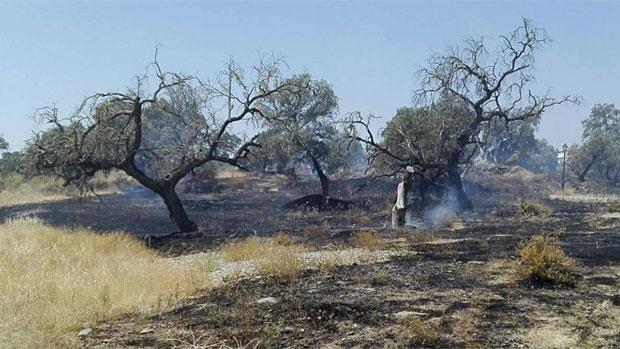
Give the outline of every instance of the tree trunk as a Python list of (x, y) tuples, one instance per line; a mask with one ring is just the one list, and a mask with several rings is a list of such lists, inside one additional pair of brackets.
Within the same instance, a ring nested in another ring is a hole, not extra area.
[(403, 177), (397, 188), (397, 193), (396, 200), (393, 206), (392, 211), (392, 228), (397, 229), (404, 226), (407, 208), (407, 195), (409, 190), (411, 186), (411, 173), (407, 173), (403, 174)]
[(448, 176), (452, 192), (456, 199), (460, 210), (469, 210), (473, 208), (473, 204), (465, 192), (463, 186), (461, 175), (458, 166), (458, 162), (454, 162), (448, 165)]
[(197, 225), (192, 221), (188, 217), (182, 203), (177, 194), (175, 189), (175, 185), (168, 185), (161, 189), (156, 192), (161, 196), (169, 211), (170, 216), (181, 232), (192, 232), (197, 230)]
[(585, 178), (588, 173), (596, 161), (597, 157), (595, 155), (584, 169), (579, 175), (578, 178), (579, 178), (581, 182), (585, 182), (586, 178)]
[(318, 174), (320, 180), (321, 188), (321, 192), (324, 199), (328, 199), (329, 197), (329, 178), (321, 171), (319, 171)]
[(324, 200), (327, 201), (329, 197), (329, 180), (328, 176), (324, 173), (319, 162), (313, 155), (313, 154), (308, 151), (307, 154), (311, 160), (315, 171), (317, 174), (319, 178), (321, 186), (321, 194)]

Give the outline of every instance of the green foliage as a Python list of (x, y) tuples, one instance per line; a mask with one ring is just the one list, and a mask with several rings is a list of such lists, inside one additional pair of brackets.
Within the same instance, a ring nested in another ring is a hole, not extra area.
[(263, 148), (254, 152), (254, 167), (262, 169), (268, 166), (272, 166), (279, 170), (293, 167), (297, 164), (309, 166), (320, 176), (334, 174), (344, 170), (351, 166), (353, 149), (349, 141), (344, 139), (342, 132), (338, 130), (336, 116), (338, 101), (331, 86), (324, 80), (313, 80), (308, 73), (291, 78), (295, 86), (306, 86), (307, 88), (295, 90), (290, 90), (271, 96), (262, 103), (268, 129), (262, 133), (258, 139)]
[(554, 172), (557, 165), (557, 152), (554, 147), (548, 144), (546, 140), (536, 138), (535, 133), (539, 123), (535, 120), (533, 121), (517, 121), (507, 124), (501, 121), (493, 122), (489, 124), (488, 136), (489, 140), (484, 148), (484, 157), (488, 160), (500, 165), (519, 166), (533, 172)]
[(583, 121), (583, 137), (581, 146), (573, 146), (568, 153), (569, 169), (583, 181), (589, 176), (593, 178), (607, 180), (614, 182), (620, 181), (620, 109), (618, 109), (612, 104), (597, 104), (593, 108), (588, 118)]
[[(450, 156), (461, 149), (457, 139), (469, 132), (469, 126), (476, 115), (463, 103), (454, 98), (444, 97), (436, 103), (426, 107), (412, 108), (408, 107), (400, 108), (393, 119), (389, 121), (382, 133), (382, 147), (389, 150), (393, 154), (402, 159), (416, 159), (412, 162), (424, 164), (432, 164), (440, 168), (447, 166)], [(394, 161), (394, 158), (383, 153), (379, 153), (372, 165), (374, 173), (391, 173), (398, 170), (403, 165), (398, 161)], [(476, 151), (476, 145), (467, 145), (464, 150), (461, 162), (467, 162), (469, 154)]]
[(0, 135), (0, 150), (7, 150), (9, 146), (8, 142), (2, 137)]

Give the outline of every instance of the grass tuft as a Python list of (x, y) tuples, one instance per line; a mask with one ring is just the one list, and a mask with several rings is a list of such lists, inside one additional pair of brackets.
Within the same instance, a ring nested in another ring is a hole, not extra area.
[(402, 320), (401, 328), (401, 332), (399, 336), (399, 342), (406, 347), (433, 346), (438, 342), (441, 336), (439, 329), (435, 324), (428, 322), (417, 316), (411, 316)]

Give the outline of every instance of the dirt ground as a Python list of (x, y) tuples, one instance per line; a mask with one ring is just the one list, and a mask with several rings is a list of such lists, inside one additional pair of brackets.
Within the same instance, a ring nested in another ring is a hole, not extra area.
[[(436, 242), (416, 240), (420, 230), (411, 227), (406, 231), (395, 233), (382, 229), (389, 220), (385, 209), (389, 201), (390, 183), (367, 185), (364, 179), (339, 183), (335, 192), (339, 198), (367, 201), (367, 208), (349, 212), (290, 212), (280, 208), (284, 203), (313, 191), (312, 184), (294, 186), (278, 177), (256, 180), (225, 179), (219, 193), (184, 195), (190, 215), (201, 223), (201, 231), (193, 234), (162, 236), (174, 229), (157, 199), (141, 191), (105, 196), (103, 202), (93, 199), (11, 207), (0, 211), (1, 218), (35, 214), (51, 224), (87, 225), (100, 230), (121, 230), (148, 236), (153, 247), (171, 255), (181, 255), (210, 249), (224, 241), (252, 234), (267, 236), (284, 230), (316, 249), (336, 249), (347, 242), (352, 230), (373, 228), (390, 238), (401, 237), (406, 242), (389, 248), (406, 251), (382, 261), (306, 270), (298, 277), (286, 280), (254, 276), (235, 279), (161, 312), (129, 316), (97, 324), (90, 335), (80, 339), (84, 347), (109, 348), (238, 348), (620, 348), (620, 216), (607, 203), (587, 203), (552, 200), (545, 201), (555, 210), (549, 218), (515, 219), (516, 204), (500, 199), (479, 206), (478, 211), (459, 218), (458, 224), (430, 231)], [(517, 247), (534, 234), (553, 232), (560, 227), (567, 228), (560, 241), (568, 256), (576, 259), (576, 284), (572, 286), (544, 286), (516, 280), (513, 271)], [(307, 235), (307, 227), (329, 226), (325, 234)], [(402, 319), (412, 317), (421, 320), (412, 324)]]

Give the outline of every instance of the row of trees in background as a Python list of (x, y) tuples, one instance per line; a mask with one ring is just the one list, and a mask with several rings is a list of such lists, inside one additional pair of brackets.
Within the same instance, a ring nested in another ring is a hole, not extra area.
[(582, 122), (583, 128), (582, 144), (579, 146), (572, 146), (568, 153), (567, 159), (571, 170), (582, 182), (589, 178), (610, 181), (616, 184), (620, 179), (620, 110), (616, 108), (614, 104), (599, 104), (594, 106), (588, 118)]
[(421, 70), (421, 88), (415, 92), (416, 107), (400, 108), (379, 136), (372, 133), (370, 125), (371, 117), (352, 112), (346, 119), (338, 119), (338, 100), (330, 84), (323, 80), (315, 80), (308, 74), (284, 76), (280, 59), (262, 61), (246, 70), (231, 62), (224, 71), (209, 79), (163, 71), (157, 61), (157, 56), (145, 75), (137, 77), (135, 86), (124, 92), (99, 93), (85, 99), (73, 114), (63, 118), (55, 107), (41, 109), (37, 115), (51, 127), (37, 134), (29, 143), (25, 152), (38, 171), (63, 177), (67, 183), (83, 185), (99, 171), (120, 170), (162, 197), (177, 227), (184, 232), (197, 230), (196, 224), (189, 219), (175, 190), (177, 183), (187, 175), (212, 162), (221, 162), (247, 169), (262, 171), (271, 168), (279, 172), (289, 172), (299, 165), (307, 166), (319, 177), (322, 200), (329, 201), (329, 175), (346, 171), (360, 155), (364, 146), (370, 172), (375, 176), (397, 177), (400, 183), (393, 212), (393, 225), (403, 224), (408, 192), (415, 181), (422, 197), (431, 186), (438, 186), (448, 195), (453, 196), (461, 210), (472, 208), (472, 204), (463, 187), (462, 174), (476, 157), (502, 164), (519, 165), (536, 171), (555, 168), (556, 152), (545, 142), (535, 138), (535, 131), (542, 114), (553, 105), (576, 101), (574, 97), (552, 98), (548, 94), (538, 95), (532, 91), (534, 52), (549, 42), (544, 31), (525, 21), (509, 35), (500, 36), (500, 46), (492, 51), (482, 39), (468, 39), (462, 47), (454, 47), (446, 53), (432, 56), (427, 67)]

